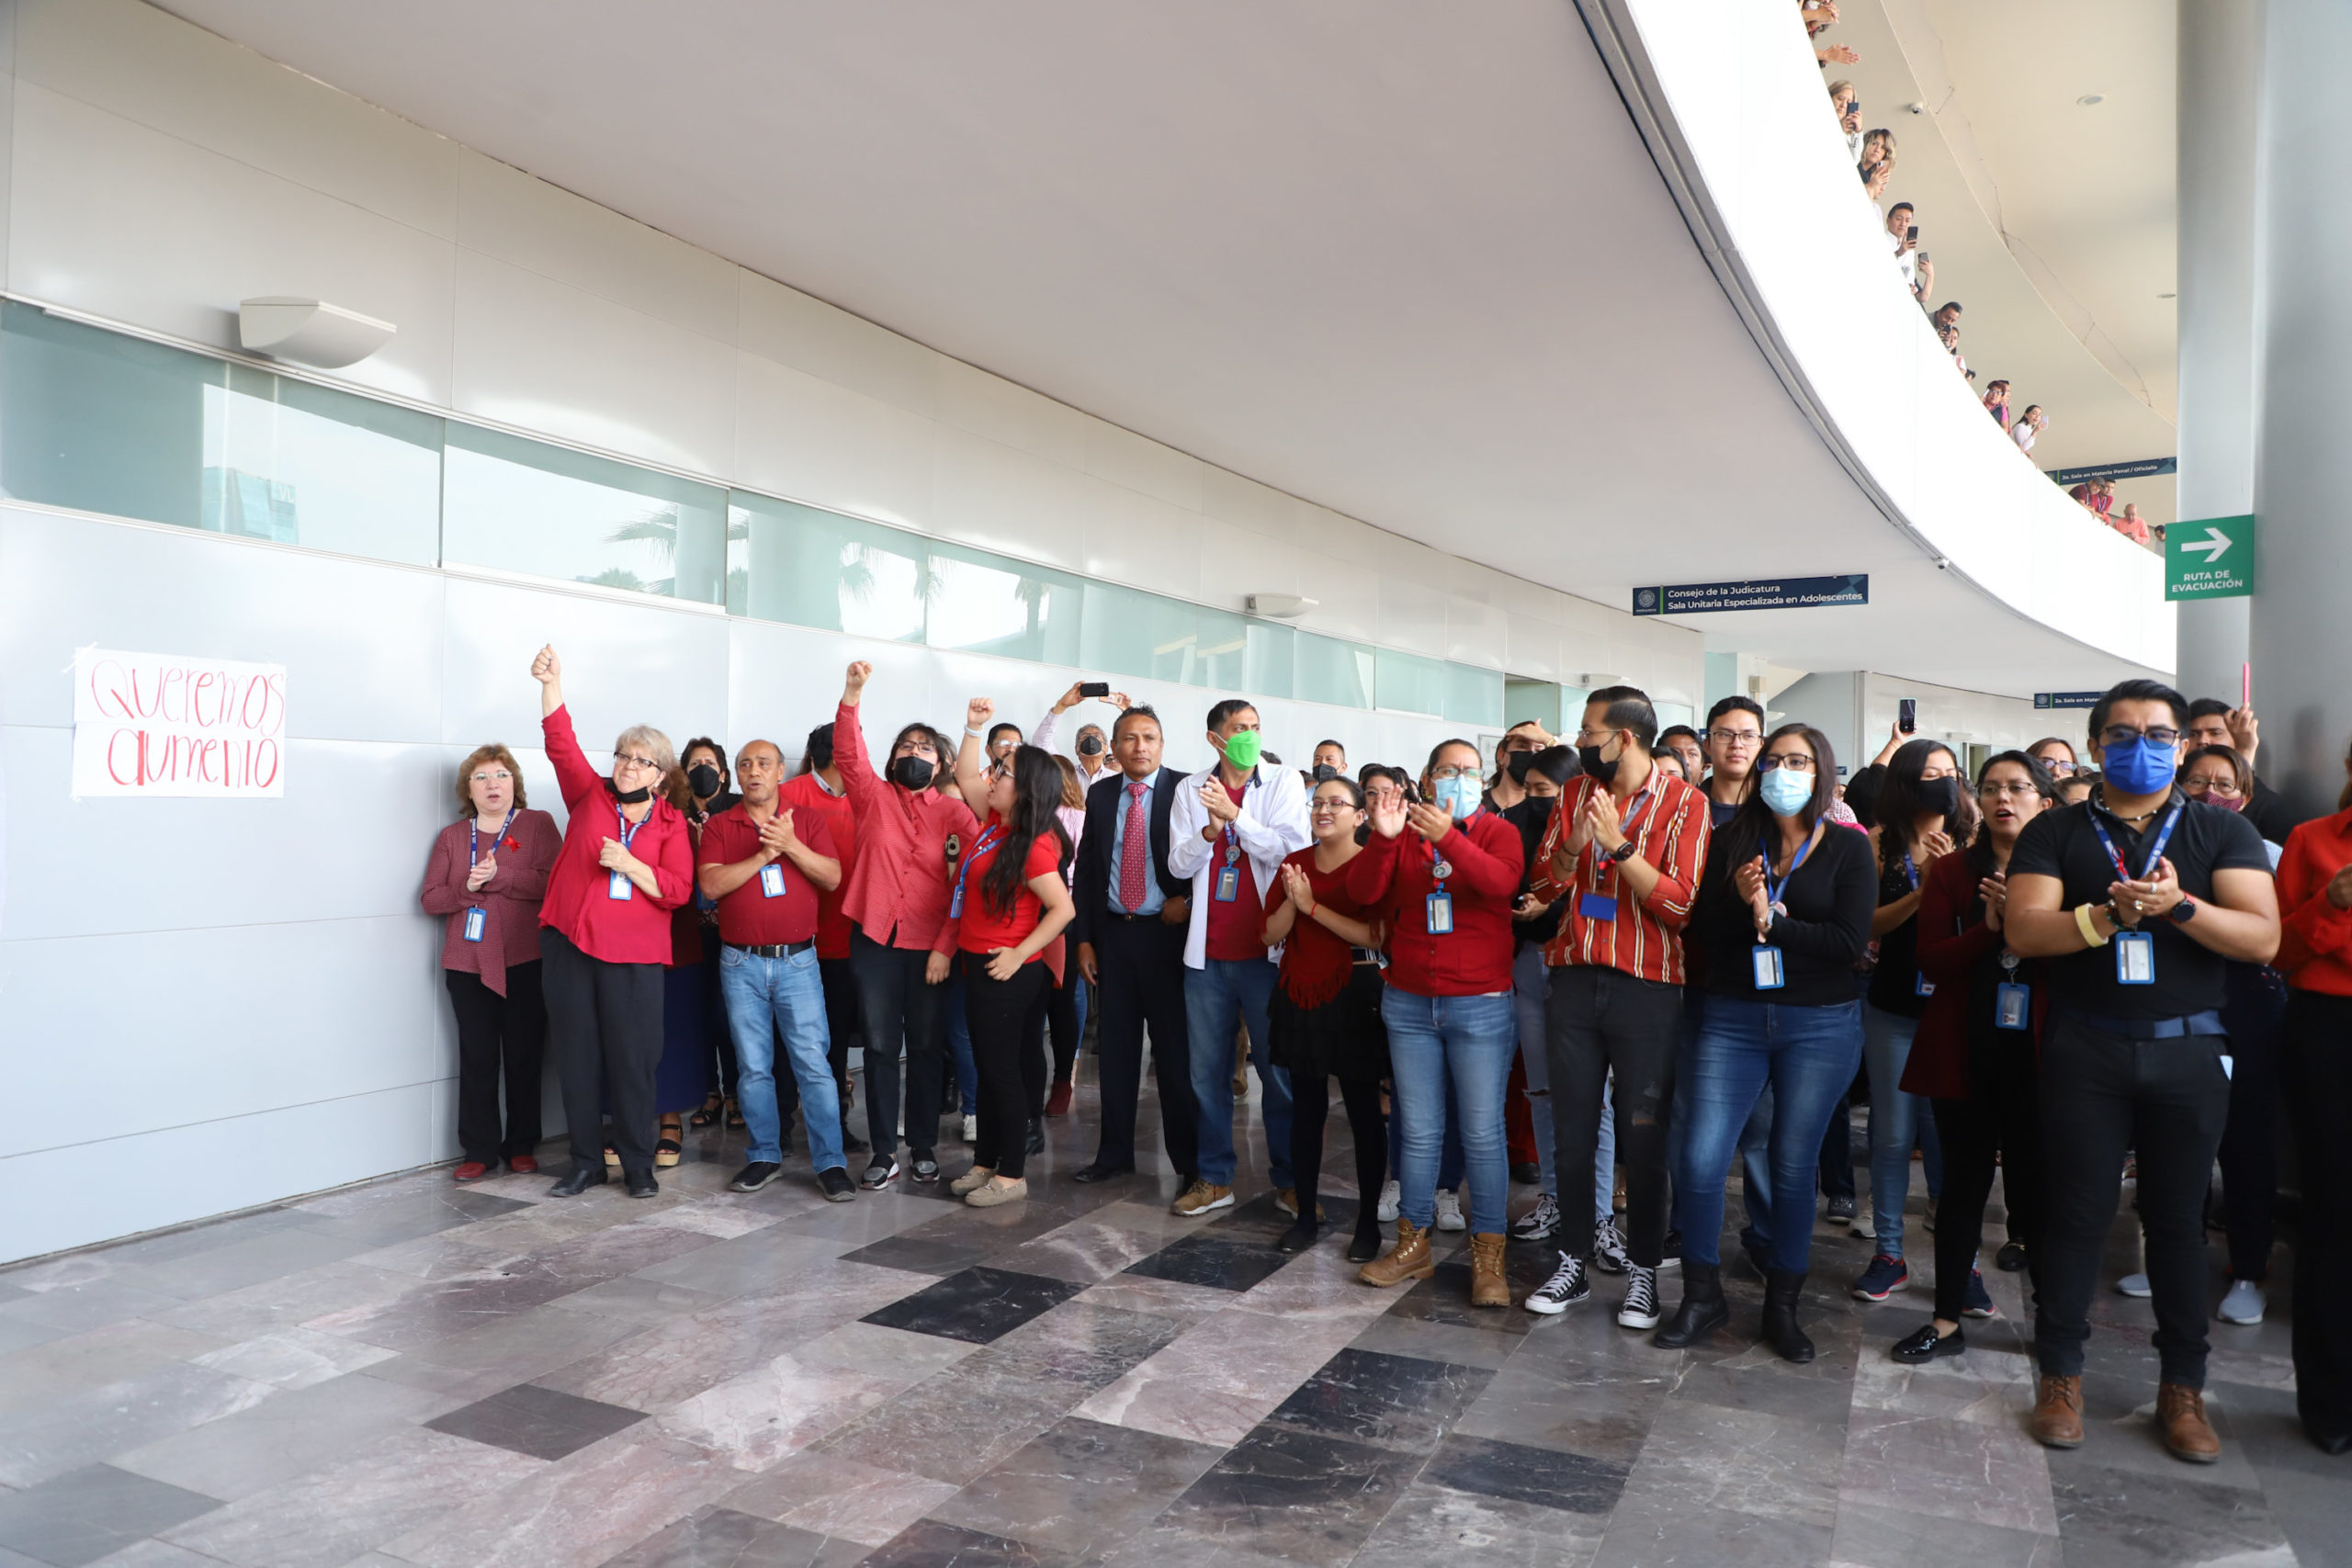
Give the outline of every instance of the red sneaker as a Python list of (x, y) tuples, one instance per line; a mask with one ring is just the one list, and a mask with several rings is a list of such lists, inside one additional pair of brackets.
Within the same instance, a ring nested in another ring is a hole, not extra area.
[(506, 1163), (510, 1171), (518, 1174), (534, 1174), (540, 1168), (535, 1156), (527, 1154), (510, 1157)]
[(1048, 1116), (1058, 1116), (1068, 1113), (1071, 1108), (1074, 1091), (1071, 1083), (1065, 1081), (1054, 1084), (1045, 1106), (1045, 1114)]
[(484, 1163), (476, 1161), (467, 1161), (458, 1166), (453, 1174), (455, 1180), (459, 1183), (468, 1183), (479, 1180), (491, 1174), (492, 1168)]

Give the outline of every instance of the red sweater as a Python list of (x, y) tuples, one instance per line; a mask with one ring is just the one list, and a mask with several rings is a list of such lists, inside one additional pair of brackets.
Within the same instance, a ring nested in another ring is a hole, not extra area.
[(544, 744), (570, 813), (563, 840), (549, 880), (538, 923), (560, 931), (585, 954), (610, 963), (668, 964), (673, 953), (670, 913), (691, 897), (693, 872), (687, 825), (682, 814), (657, 795), (648, 817), (630, 837), (629, 853), (653, 869), (659, 891), (653, 897), (635, 886), (627, 900), (609, 897), (609, 872), (598, 863), (604, 840), (619, 838), (623, 825), (607, 779), (591, 768), (577, 741), (567, 707), (560, 707), (543, 720)]
[[(481, 842), (480, 852), (487, 858), (495, 852), (496, 874), (477, 892), (467, 891), (473, 818), (450, 823), (435, 837), (421, 897), (426, 913), (447, 917), (442, 967), (478, 975), (492, 992), (505, 996), (505, 971), (514, 965), (538, 961), (538, 912), (562, 839), (550, 814), (537, 809), (518, 809), (500, 843)], [(464, 941), (465, 910), (478, 907), (487, 911), (483, 937), (479, 942)]]
[[(1409, 828), (1389, 840), (1375, 834), (1347, 867), (1347, 893), (1365, 910), (1381, 908), (1390, 926), (1388, 984), (1408, 993), (1426, 997), (1482, 995), (1510, 990), (1512, 983), (1511, 906), (1521, 877), (1522, 842), (1516, 829), (1492, 812), (1482, 810), (1453, 827), (1433, 845)], [(1428, 931), (1427, 900), (1434, 887), (1433, 868), (1441, 853), (1451, 868), (1445, 889), (1452, 898), (1453, 931), (1435, 936)]]
[(2289, 834), (2277, 872), (2277, 896), (2283, 918), (2282, 942), (2274, 964), (2294, 988), (2339, 996), (2352, 996), (2352, 911), (2337, 910), (2327, 897), (2326, 886), (2338, 870), (2352, 861), (2352, 808), (2299, 825)]
[(954, 833), (967, 850), (978, 830), (976, 818), (964, 803), (929, 788), (914, 793), (883, 780), (869, 762), (859, 725), (859, 707), (839, 705), (833, 731), (835, 758), (854, 817), (856, 863), (844, 883), (842, 908), (870, 941), (904, 950), (932, 950), (936, 946), (949, 905), (950, 881), (945, 839)]
[(779, 804), (794, 809), (813, 811), (823, 818), (842, 870), (842, 880), (833, 889), (818, 891), (819, 919), (816, 947), (820, 959), (845, 959), (848, 955), (852, 922), (843, 909), (843, 898), (856, 860), (856, 836), (854, 812), (846, 794), (832, 795), (814, 772), (788, 780), (779, 790)]

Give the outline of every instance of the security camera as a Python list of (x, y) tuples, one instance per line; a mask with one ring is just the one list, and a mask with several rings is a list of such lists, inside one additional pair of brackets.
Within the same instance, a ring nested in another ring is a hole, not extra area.
[(1914, 101), (1905, 106), (1907, 112), (1915, 116), (1924, 115), (1927, 107), (1923, 102)]
[(1934, 560), (1934, 565), (1939, 571), (1948, 570), (1950, 565), (1949, 558), (1938, 556)]

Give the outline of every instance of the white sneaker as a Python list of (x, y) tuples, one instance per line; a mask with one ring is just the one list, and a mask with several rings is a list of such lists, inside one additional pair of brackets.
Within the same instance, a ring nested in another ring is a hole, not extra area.
[(962, 1139), (968, 1145), (976, 1144), (978, 1130), (976, 1114), (963, 1116), (962, 1122)]
[(2217, 1309), (2217, 1316), (2223, 1322), (2242, 1325), (2252, 1325), (2263, 1323), (2267, 1303), (2265, 1288), (2261, 1283), (2240, 1280), (2233, 1283)]
[(1440, 1231), (1461, 1232), (1466, 1229), (1466, 1222), (1461, 1211), (1458, 1194), (1452, 1190), (1440, 1189), (1435, 1194), (1435, 1229)]
[(2143, 1271), (2124, 1276), (2118, 1280), (2115, 1288), (2121, 1294), (2139, 1299), (2152, 1298), (2153, 1292), (2149, 1278)]
[(1376, 1214), (1379, 1223), (1385, 1225), (1392, 1224), (1398, 1219), (1401, 1210), (1401, 1188), (1398, 1180), (1392, 1179), (1384, 1182), (1379, 1197)]
[(1632, 1267), (1622, 1235), (1612, 1217), (1596, 1223), (1593, 1266), (1601, 1271), (1612, 1274), (1625, 1274)]
[(1849, 1234), (1855, 1237), (1867, 1240), (1875, 1239), (1874, 1218), (1872, 1211), (1858, 1204), (1856, 1213), (1849, 1224)]
[(1627, 1293), (1617, 1315), (1617, 1321), (1621, 1326), (1640, 1330), (1655, 1329), (1662, 1318), (1657, 1285), (1657, 1269), (1636, 1266), (1630, 1269)]

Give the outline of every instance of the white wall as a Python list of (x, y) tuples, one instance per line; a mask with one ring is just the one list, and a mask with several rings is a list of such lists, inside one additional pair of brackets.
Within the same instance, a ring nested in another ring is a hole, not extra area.
[[(68, 1247), (453, 1156), (454, 1042), (436, 974), (438, 926), (415, 911), (415, 886), (459, 756), (485, 738), (536, 739), (530, 649), (556, 641), (589, 744), (631, 722), (786, 745), (829, 716), (847, 660), (874, 660), (873, 725), (953, 717), (978, 692), (1024, 725), (1080, 672), (729, 618), (712, 609), (551, 582), (396, 566), (27, 506), (0, 506), (0, 716), (7, 902), (0, 913), (0, 1102), (20, 1110), (0, 1134), (0, 1260)], [(1700, 637), (1476, 567), (1205, 464), (933, 352), (367, 107), (131, 0), (25, 0), (0, 9), (8, 71), (5, 281), (10, 293), (195, 344), (230, 349), (238, 299), (272, 292), (322, 297), (400, 324), (396, 344), (341, 378), (352, 386), (1228, 610), (1253, 590), (1314, 596), (1306, 628), (1550, 681), (1603, 670), (1645, 685), (1665, 704), (1701, 699)], [(288, 665), (288, 793), (277, 802), (74, 802), (68, 796), (71, 650), (87, 643)], [(1331, 733), (1357, 757), (1415, 760), (1458, 724), (1269, 700), (1261, 705), (1273, 747), (1294, 760)], [(1126, 682), (1168, 715), (1179, 763), (1205, 756), (1186, 718), (1217, 694)], [(525, 760), (539, 804), (560, 806), (539, 757)]]

